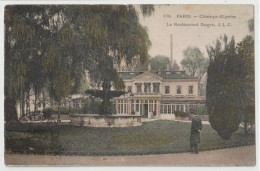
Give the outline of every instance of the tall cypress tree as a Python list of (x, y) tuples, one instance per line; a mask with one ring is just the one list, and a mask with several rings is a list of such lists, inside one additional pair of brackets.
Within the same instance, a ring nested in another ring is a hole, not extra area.
[(229, 139), (234, 131), (239, 129), (239, 111), (241, 99), (243, 97), (240, 91), (241, 60), (238, 57), (235, 50), (235, 42), (233, 36), (229, 43), (227, 37), (225, 34), (224, 37), (216, 41), (215, 47), (209, 46), (207, 49), (210, 60), (208, 69), (207, 88), (207, 104), (209, 111), (209, 120), (212, 128), (216, 130), (220, 136), (224, 139)]

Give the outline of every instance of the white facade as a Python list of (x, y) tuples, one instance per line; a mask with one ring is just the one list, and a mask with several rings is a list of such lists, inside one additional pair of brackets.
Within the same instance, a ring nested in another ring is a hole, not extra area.
[(199, 96), (198, 87), (198, 79), (194, 77), (186, 75), (184, 71), (162, 71), (160, 72), (119, 72), (120, 76), (124, 81), (126, 86), (125, 91), (128, 92), (126, 95), (116, 98), (115, 105), (116, 110), (118, 114), (129, 114), (142, 115), (147, 118), (170, 119), (174, 119), (175, 117), (174, 112), (177, 111), (189, 112), (189, 107), (196, 105), (205, 105), (205, 97)]

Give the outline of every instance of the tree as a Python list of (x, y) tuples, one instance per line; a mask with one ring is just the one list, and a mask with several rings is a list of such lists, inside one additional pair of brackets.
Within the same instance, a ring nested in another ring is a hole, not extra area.
[(207, 101), (207, 105), (209, 112), (209, 120), (212, 127), (214, 129), (217, 131), (221, 138), (225, 139), (229, 139), (231, 137), (232, 133), (238, 130), (239, 124), (239, 115), (238, 115), (241, 102), (243, 96), (243, 92), (241, 92), (240, 80), (241, 72), (241, 61), (236, 53), (234, 37), (233, 36), (229, 43), (226, 34), (224, 37), (217, 40), (215, 47), (209, 46), (207, 48), (208, 53), (210, 61), (208, 69), (207, 88), (207, 93), (206, 97)]
[[(53, 82), (53, 95), (56, 101), (58, 102), (60, 108), (60, 103), (62, 99), (67, 97), (70, 94), (71, 90), (71, 86), (72, 80), (70, 75), (68, 71), (64, 69), (63, 68), (60, 72), (55, 75)], [(60, 109), (58, 115), (58, 121), (60, 118)]]
[(195, 47), (194, 48), (190, 47), (187, 48), (187, 49), (183, 51), (184, 58), (181, 62), (182, 66), (186, 72), (187, 72), (193, 76), (194, 76), (198, 77), (199, 81), (200, 81), (202, 77), (206, 74), (209, 63), (209, 61), (208, 59), (204, 57), (203, 53), (201, 52), (199, 48)]
[[(57, 6), (39, 5), (25, 5), (23, 6), (15, 5), (5, 7), (5, 106), (5, 120), (17, 120), (17, 116), (15, 110), (15, 106), (19, 100), (23, 101), (27, 90), (33, 89), (35, 94), (35, 99), (37, 99), (39, 92), (44, 88), (48, 87), (49, 94), (58, 102), (70, 92), (77, 93), (85, 75), (85, 70), (89, 70), (92, 79), (101, 68), (105, 68), (99, 64), (105, 61), (105, 65), (109, 66), (115, 61), (119, 63), (121, 59), (125, 59), (130, 64), (132, 57), (139, 57), (144, 64), (148, 57), (148, 49), (150, 45), (149, 37), (146, 29), (139, 24), (138, 17), (135, 7), (131, 5), (116, 5), (104, 6), (100, 5), (86, 6), (77, 6), (61, 5)], [(153, 6), (149, 5), (142, 5), (143, 15), (150, 15), (153, 11)], [(111, 81), (118, 83), (117, 88), (122, 89), (122, 82), (112, 71), (113, 77)], [(103, 81), (97, 79), (104, 79), (107, 73), (101, 72), (97, 75), (106, 74), (94, 79), (98, 82)], [(61, 91), (58, 87), (62, 85)]]
[[(35, 100), (37, 100), (38, 95), (44, 86), (45, 74), (43, 71), (43, 52), (48, 48), (49, 42), (52, 42), (51, 37), (50, 20), (53, 19), (56, 14), (56, 6), (32, 6), (29, 5), (25, 6), (6, 6), (5, 11), (5, 101), (6, 105), (15, 108), (17, 101), (19, 101), (22, 109), (24, 106), (24, 102), (29, 96), (31, 88), (34, 90)], [(6, 121), (17, 120), (17, 115), (14, 108), (11, 113), (5, 110)], [(6, 115), (12, 115), (13, 117), (9, 117)], [(35, 110), (37, 105), (35, 101)], [(21, 112), (23, 116), (23, 108)]]
[(179, 66), (176, 61), (175, 59), (172, 67), (172, 70), (177, 71), (179, 70)]
[(167, 65), (170, 64), (170, 60), (169, 57), (164, 56), (160, 55), (159, 55), (157, 56), (156, 56), (150, 59), (149, 63), (151, 64), (151, 69), (154, 70), (158, 71), (159, 70), (165, 70), (167, 69)]
[[(171, 69), (170, 66), (170, 61), (169, 57), (161, 55), (156, 55), (158, 56), (152, 57), (149, 56), (148, 60), (144, 63), (139, 62), (135, 68), (135, 70), (142, 71), (147, 71), (148, 69), (148, 64), (152, 65), (151, 66), (151, 69), (156, 71), (163, 70), (167, 70), (167, 65), (169, 65), (169, 69)], [(172, 70), (178, 71), (179, 70), (179, 66), (176, 61), (175, 59), (172, 67)]]
[[(254, 87), (255, 83), (254, 75), (255, 77), (254, 68), (254, 38), (251, 36), (246, 36), (242, 41), (237, 44), (237, 49), (238, 55), (241, 61), (242, 61), (242, 65), (241, 67), (242, 73), (240, 77), (241, 79), (241, 91), (244, 92), (243, 99), (242, 97), (243, 100), (241, 104), (241, 114), (240, 119), (243, 125), (244, 129), (244, 133), (247, 134), (250, 130), (250, 129), (254, 127), (255, 121), (255, 85)], [(252, 19), (248, 21), (248, 25), (250, 32), (254, 32), (254, 20)]]

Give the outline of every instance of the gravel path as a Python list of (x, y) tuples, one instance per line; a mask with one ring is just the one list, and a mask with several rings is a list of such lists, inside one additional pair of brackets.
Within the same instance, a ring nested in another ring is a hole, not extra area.
[(218, 150), (202, 152), (198, 154), (185, 153), (173, 154), (150, 155), (138, 156), (105, 156), (101, 157), (97, 156), (61, 156), (39, 155), (10, 154), (5, 154), (5, 161), (6, 165), (16, 165), (47, 166), (45, 165), (54, 166), (52, 165), (59, 166), (63, 165), (70, 166), (82, 165), (87, 166), (254, 166), (256, 162), (256, 146), (245, 146), (241, 147), (226, 149)]

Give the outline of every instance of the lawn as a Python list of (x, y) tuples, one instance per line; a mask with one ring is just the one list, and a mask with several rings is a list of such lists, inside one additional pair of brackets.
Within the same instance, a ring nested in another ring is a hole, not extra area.
[[(67, 125), (53, 126), (49, 129), (40, 131), (5, 131), (5, 148), (7, 153), (26, 153), (47, 154), (70, 155), (122, 155), (145, 154), (153, 154), (170, 153), (187, 152), (189, 148), (190, 123), (185, 123), (173, 121), (169, 121), (157, 120), (158, 121), (146, 122), (141, 126), (125, 128), (99, 128), (77, 127)], [(251, 133), (247, 135), (244, 134), (242, 128), (233, 134), (230, 140), (222, 140), (210, 125), (204, 125), (201, 138), (200, 150), (209, 150), (223, 148), (227, 148), (245, 145), (251, 145), (255, 143), (255, 134)]]

